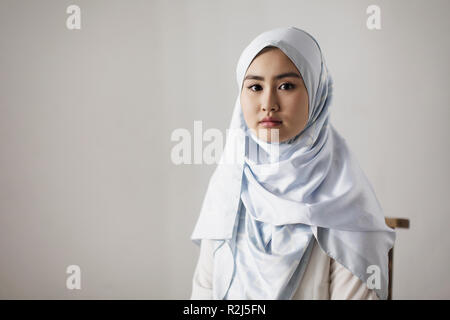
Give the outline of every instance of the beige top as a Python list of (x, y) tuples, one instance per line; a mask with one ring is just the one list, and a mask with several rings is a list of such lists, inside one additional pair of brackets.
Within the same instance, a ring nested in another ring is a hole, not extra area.
[[(314, 238), (315, 242), (311, 256), (301, 282), (292, 299), (295, 300), (348, 300), (353, 299), (374, 300), (378, 300), (375, 291), (367, 287), (367, 285), (338, 262), (328, 256), (319, 246), (316, 239)], [(212, 299), (212, 287), (214, 256), (213, 258), (214, 246), (214, 240), (207, 240), (203, 239), (201, 242), (199, 258), (195, 270), (192, 282), (192, 288), (191, 299), (195, 300), (202, 299), (208, 300)]]

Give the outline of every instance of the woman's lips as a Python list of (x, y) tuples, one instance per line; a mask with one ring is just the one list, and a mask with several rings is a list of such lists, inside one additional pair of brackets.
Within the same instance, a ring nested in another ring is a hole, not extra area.
[(280, 121), (261, 121), (259, 124), (264, 127), (270, 128), (273, 127), (277, 127), (281, 125), (283, 123)]

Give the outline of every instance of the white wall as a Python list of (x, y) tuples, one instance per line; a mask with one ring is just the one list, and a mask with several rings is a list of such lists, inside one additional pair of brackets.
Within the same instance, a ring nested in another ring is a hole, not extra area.
[[(310, 1), (162, 1), (75, 1), (81, 8), (82, 30), (70, 31), (65, 27), (66, 9), (74, 1), (9, 1), (0, 3), (0, 279), (0, 298), (63, 298), (184, 299), (190, 296), (192, 275), (199, 250), (189, 239), (214, 165), (173, 165), (170, 158), (172, 131), (179, 127), (193, 130), (194, 120), (203, 120), (203, 128), (227, 129), (236, 95), (235, 68), (240, 52), (257, 34), (275, 27), (293, 25), (310, 32), (320, 43), (335, 83), (331, 120), (349, 143), (371, 181), (387, 216), (411, 219), (410, 230), (398, 230), (394, 264), (394, 298), (411, 299), (450, 298), (450, 285), (447, 274), (450, 257), (450, 205), (447, 197), (450, 185), (449, 118), (449, 38), (448, 1), (388, 1), (334, 0)], [(78, 264), (82, 271), (82, 290), (67, 291), (65, 267)], [(371, 31), (366, 28), (366, 7), (375, 3), (381, 7), (382, 30)]]

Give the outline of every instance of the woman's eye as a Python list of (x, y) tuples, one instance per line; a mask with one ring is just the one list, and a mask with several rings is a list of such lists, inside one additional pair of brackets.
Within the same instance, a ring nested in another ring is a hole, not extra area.
[(293, 84), (289, 83), (283, 83), (280, 87), (280, 89), (285, 90), (289, 90), (294, 88), (295, 86)]
[(263, 88), (259, 85), (255, 84), (256, 85), (252, 85), (248, 87), (250, 90), (255, 91), (259, 91)]

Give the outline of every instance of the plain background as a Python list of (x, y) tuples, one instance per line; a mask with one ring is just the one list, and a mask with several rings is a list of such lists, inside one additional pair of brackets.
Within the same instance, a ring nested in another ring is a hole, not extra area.
[[(192, 277), (199, 251), (189, 238), (195, 224), (214, 165), (174, 165), (169, 157), (172, 148), (171, 133), (179, 127), (193, 132), (193, 121), (203, 120), (203, 129), (217, 128), (226, 133), (238, 89), (235, 78), (236, 63), (243, 48), (259, 33), (280, 26), (296, 26), (310, 32), (320, 43), (334, 80), (334, 103), (331, 108), (331, 121), (346, 139), (373, 185), (386, 216), (408, 218), (412, 222), (409, 230), (398, 229), (395, 247), (393, 295), (397, 299), (449, 299), (450, 217), (449, 86), (449, 1), (385, 1), (337, 0), (307, 1), (206, 1), (114, 1), (110, 0), (44, 1), (0, 0), (0, 299), (47, 299), (187, 299), (190, 295)], [(80, 266), (82, 290), (66, 290), (66, 267), (73, 264)], [(81, 30), (68, 30), (66, 7), (75, 3), (81, 7)], [(381, 7), (381, 30), (368, 30), (366, 9), (371, 3)]]

